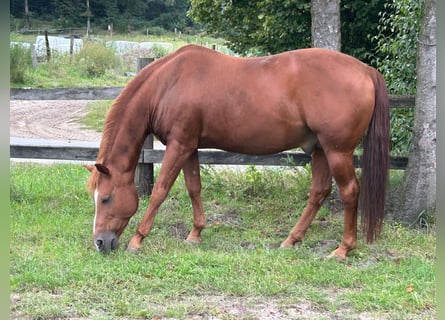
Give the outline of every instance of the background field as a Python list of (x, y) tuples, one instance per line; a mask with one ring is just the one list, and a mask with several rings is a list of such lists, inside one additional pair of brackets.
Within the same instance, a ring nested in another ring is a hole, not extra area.
[[(93, 202), (85, 187), (88, 172), (79, 165), (59, 165), (11, 164), (11, 232), (10, 253), (11, 267), (10, 282), (12, 319), (50, 319), (69, 318), (92, 319), (149, 319), (153, 318), (200, 319), (336, 319), (435, 319), (435, 226), (427, 225), (422, 229), (407, 229), (394, 222), (386, 222), (381, 238), (374, 245), (364, 246), (360, 235), (358, 247), (344, 263), (324, 258), (341, 240), (342, 218), (335, 192), (327, 201), (308, 232), (306, 240), (296, 249), (285, 250), (277, 248), (299, 216), (307, 198), (310, 176), (308, 167), (301, 170), (248, 167), (242, 171), (226, 171), (206, 166), (202, 168), (204, 209), (207, 213), (208, 226), (203, 233), (203, 243), (198, 246), (185, 245), (183, 240), (191, 226), (191, 205), (181, 176), (175, 184), (155, 221), (153, 231), (145, 241), (141, 254), (135, 255), (123, 251), (147, 206), (147, 199), (141, 200), (140, 208), (121, 238), (121, 249), (105, 256), (94, 251), (92, 239)], [(400, 173), (392, 172), (392, 184), (398, 184)]]

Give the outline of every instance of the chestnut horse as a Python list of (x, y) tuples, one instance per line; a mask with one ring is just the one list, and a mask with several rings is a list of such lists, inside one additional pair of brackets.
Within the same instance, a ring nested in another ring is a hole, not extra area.
[[(136, 251), (141, 248), (143, 239), (148, 235), (161, 203), (165, 200), (172, 185), (182, 168), (193, 209), (193, 227), (187, 238), (188, 242), (201, 242), (200, 234), (205, 225), (201, 195), (200, 167), (197, 148), (216, 148), (238, 153), (256, 155), (271, 154), (298, 147), (312, 155), (312, 182), (308, 202), (299, 220), (281, 246), (290, 247), (302, 240), (323, 201), (331, 193), (332, 177), (336, 180), (344, 208), (344, 233), (340, 245), (330, 255), (343, 259), (357, 244), (357, 212), (360, 201), (362, 214), (361, 221), (366, 242), (373, 242), (380, 231), (383, 219), (388, 162), (389, 136), (389, 97), (383, 77), (373, 68), (348, 55), (325, 49), (302, 49), (264, 57), (242, 58), (225, 55), (203, 47), (187, 45), (147, 66), (137, 74), (116, 99), (106, 118), (97, 160), (94, 166), (86, 166), (91, 172), (89, 187), (94, 196), (95, 210), (93, 233), (94, 243), (97, 249), (104, 252), (117, 248), (119, 237), (138, 208), (138, 196), (134, 181), (134, 174), (143, 143), (150, 132), (167, 146), (160, 171), (152, 191), (148, 208), (128, 246), (128, 251)], [(360, 199), (353, 161), (353, 152), (364, 136)]]

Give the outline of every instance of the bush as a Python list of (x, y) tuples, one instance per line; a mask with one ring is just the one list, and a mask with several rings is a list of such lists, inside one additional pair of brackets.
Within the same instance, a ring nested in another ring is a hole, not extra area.
[(24, 84), (27, 76), (27, 70), (32, 67), (31, 50), (30, 48), (26, 48), (20, 45), (13, 45), (10, 49), (10, 83), (19, 83)]
[(162, 36), (167, 34), (168, 33), (164, 28), (157, 26), (152, 26), (154, 27), (149, 27), (142, 31), (143, 34), (147, 34), (155, 36)]
[(76, 59), (79, 66), (85, 75), (89, 77), (99, 77), (105, 74), (107, 70), (116, 68), (119, 64), (119, 60), (116, 56), (114, 50), (106, 47), (100, 43), (88, 42), (84, 46), (77, 55)]
[(167, 55), (172, 52), (170, 50), (164, 47), (158, 45), (154, 45), (152, 49), (154, 53), (154, 56), (156, 59), (161, 58)]

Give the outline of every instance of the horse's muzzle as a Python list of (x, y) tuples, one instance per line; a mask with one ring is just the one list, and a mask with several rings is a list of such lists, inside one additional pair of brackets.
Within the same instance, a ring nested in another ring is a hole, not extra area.
[(94, 243), (98, 251), (106, 253), (110, 251), (118, 248), (118, 237), (117, 237), (115, 232), (113, 231), (102, 231), (104, 232), (99, 232), (94, 238)]

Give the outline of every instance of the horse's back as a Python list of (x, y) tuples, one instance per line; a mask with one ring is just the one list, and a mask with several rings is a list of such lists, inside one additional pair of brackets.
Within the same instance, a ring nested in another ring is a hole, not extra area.
[[(187, 46), (177, 53), (162, 70), (163, 74), (159, 79), (166, 82), (159, 86), (164, 90), (159, 101), (164, 123), (168, 121), (170, 127), (182, 134), (190, 134), (196, 131), (199, 136), (199, 147), (218, 147), (234, 151), (252, 153), (271, 153), (299, 146), (311, 147), (319, 139), (329, 140), (334, 138), (338, 140), (327, 142), (356, 145), (366, 129), (373, 110), (374, 88), (366, 65), (354, 58), (337, 52), (324, 49), (303, 49), (270, 56), (251, 58), (243, 58), (228, 56), (199, 46)], [(251, 147), (244, 147), (245, 141), (249, 141)]]

